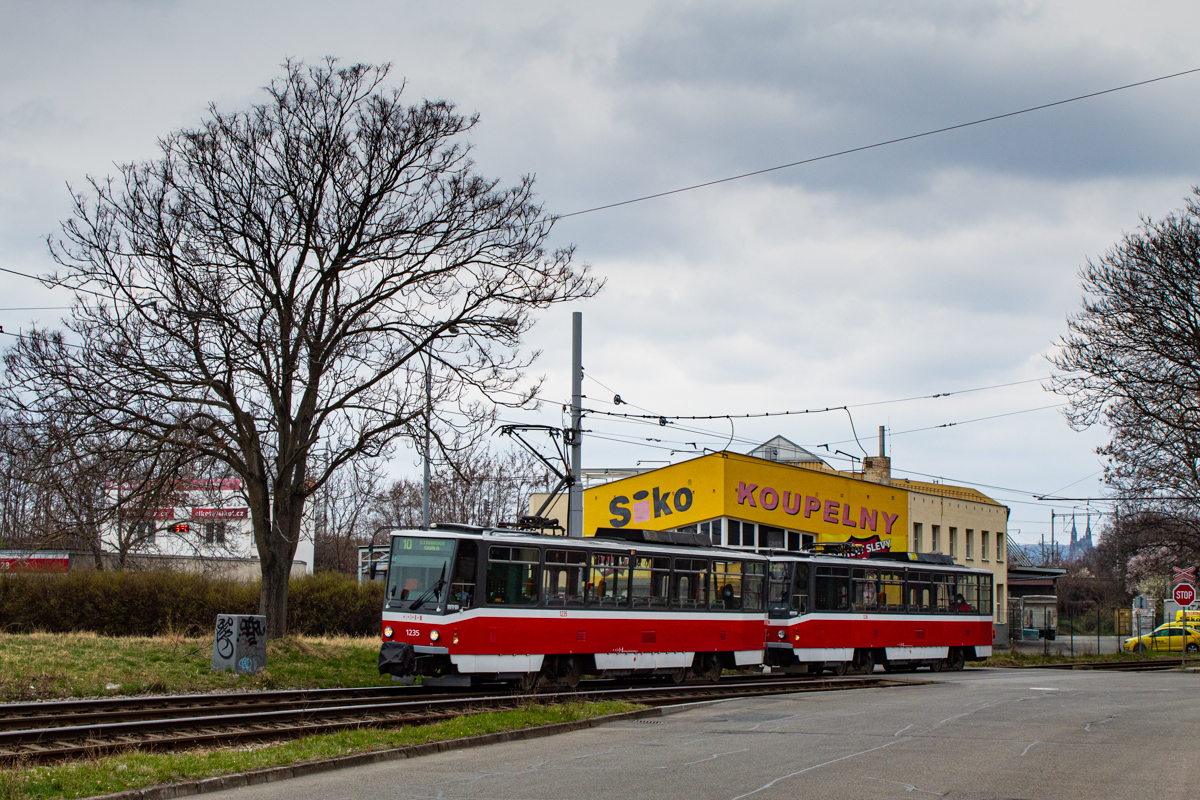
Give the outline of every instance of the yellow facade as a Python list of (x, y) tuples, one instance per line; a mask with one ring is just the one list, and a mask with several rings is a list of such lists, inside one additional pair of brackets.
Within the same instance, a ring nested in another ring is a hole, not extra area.
[(625, 528), (674, 529), (725, 517), (812, 536), (818, 542), (858, 542), (869, 550), (908, 551), (909, 511), (908, 493), (902, 489), (824, 470), (799, 467), (722, 451), (584, 490), (584, 533), (592, 536), (599, 527)]

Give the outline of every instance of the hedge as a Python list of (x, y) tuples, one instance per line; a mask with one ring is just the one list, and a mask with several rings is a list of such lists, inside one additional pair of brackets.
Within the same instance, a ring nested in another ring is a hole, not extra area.
[[(172, 632), (190, 635), (204, 635), (213, 630), (217, 613), (248, 614), (257, 613), (260, 586), (180, 572), (105, 572), (81, 571), (61, 575), (11, 574), (0, 577), (0, 632), (61, 632), (86, 631), (115, 636), (160, 635)], [(325, 573), (291, 580), (289, 591), (289, 632), (310, 635), (378, 635), (383, 595), (382, 583), (359, 585), (351, 578), (337, 573)]]

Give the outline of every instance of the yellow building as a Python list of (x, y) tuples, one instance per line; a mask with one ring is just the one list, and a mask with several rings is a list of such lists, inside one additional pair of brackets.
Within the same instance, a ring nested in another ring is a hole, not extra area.
[[(1005, 543), (1008, 509), (974, 489), (890, 478), (890, 460), (883, 456), (866, 458), (863, 472), (839, 472), (782, 437), (777, 437), (746, 455), (729, 452), (712, 453), (654, 470), (585, 470), (584, 509), (584, 536), (593, 536), (598, 528), (635, 528), (694, 531), (709, 537), (713, 544), (747, 550), (803, 550), (818, 542), (852, 542), (869, 552), (939, 552), (951, 556), (957, 563), (994, 572), (997, 623), (1005, 623)], [(545, 516), (566, 520), (566, 495), (556, 497)], [(540, 507), (546, 495), (535, 495), (530, 499), (531, 512)]]

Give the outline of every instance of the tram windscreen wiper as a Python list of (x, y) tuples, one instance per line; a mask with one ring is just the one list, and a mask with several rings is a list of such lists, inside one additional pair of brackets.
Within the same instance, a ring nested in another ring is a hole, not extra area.
[(445, 563), (443, 563), (439, 579), (428, 589), (424, 592), (415, 600), (409, 606), (410, 610), (414, 610), (420, 607), (431, 595), (440, 600), (440, 592), (445, 584)]

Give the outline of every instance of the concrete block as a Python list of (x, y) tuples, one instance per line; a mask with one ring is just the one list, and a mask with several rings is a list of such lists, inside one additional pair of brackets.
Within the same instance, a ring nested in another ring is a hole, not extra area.
[(217, 617), (211, 666), (213, 670), (220, 671), (231, 670), (238, 674), (254, 674), (264, 669), (266, 665), (266, 637), (265, 616), (257, 615), (230, 615), (222, 614)]

